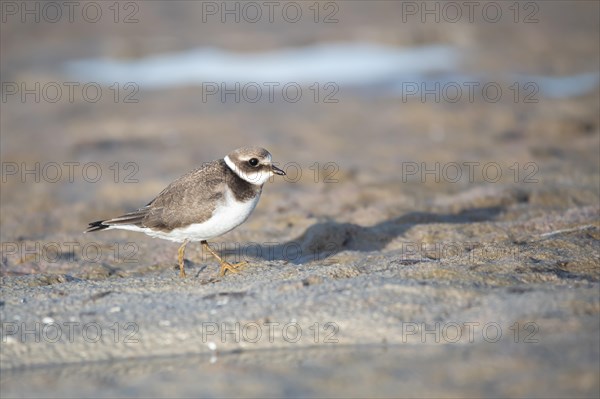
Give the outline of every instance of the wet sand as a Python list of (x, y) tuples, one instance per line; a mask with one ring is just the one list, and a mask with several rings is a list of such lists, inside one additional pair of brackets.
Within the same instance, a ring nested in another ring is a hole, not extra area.
[[(599, 299), (600, 179), (600, 90), (565, 99), (536, 95), (537, 103), (516, 99), (505, 81), (501, 100), (419, 101), (341, 89), (334, 104), (306, 95), (297, 103), (203, 101), (201, 90), (193, 87), (138, 91), (138, 103), (117, 102), (106, 87), (101, 101), (21, 101), (12, 97), (2, 104), (0, 153), (3, 165), (0, 215), (2, 249), (0, 314), (2, 322), (2, 397), (226, 396), (535, 397), (597, 397), (600, 391)], [(516, 24), (506, 17), (499, 23), (399, 23), (392, 4), (341, 3), (338, 24), (193, 24), (199, 16), (179, 5), (169, 10), (160, 2), (141, 8), (139, 24), (2, 24), (2, 81), (69, 81), (60, 66), (70, 59), (104, 56), (126, 58), (209, 45), (222, 46), (232, 51), (257, 51), (329, 41), (370, 41), (402, 47), (441, 43), (456, 46), (470, 53), (463, 70), (548, 75), (572, 75), (599, 70), (597, 2), (541, 4), (538, 24)], [(196, 244), (187, 247), (187, 279), (179, 279), (176, 264), (177, 245), (130, 232), (82, 233), (87, 223), (142, 207), (176, 177), (241, 145), (265, 145), (289, 175), (266, 184), (257, 208), (245, 224), (212, 242), (229, 260), (250, 262), (240, 273), (217, 277), (218, 264)]]

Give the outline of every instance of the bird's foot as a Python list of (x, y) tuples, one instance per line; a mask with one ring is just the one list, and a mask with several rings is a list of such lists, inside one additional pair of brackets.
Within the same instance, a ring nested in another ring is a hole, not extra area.
[(237, 263), (232, 264), (224, 261), (220, 263), (220, 269), (219, 276), (224, 276), (227, 271), (231, 272), (232, 273), (238, 273), (239, 271), (238, 269), (248, 264), (248, 262), (244, 261)]
[(185, 270), (184, 269), (182, 265), (180, 265), (180, 270), (179, 277), (181, 278), (185, 278), (186, 276)]

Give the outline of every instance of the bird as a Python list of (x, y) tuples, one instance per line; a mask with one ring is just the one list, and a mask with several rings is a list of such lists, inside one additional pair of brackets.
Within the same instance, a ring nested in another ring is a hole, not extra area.
[(181, 243), (178, 252), (179, 277), (186, 277), (184, 259), (186, 245), (191, 242), (198, 242), (220, 262), (219, 276), (224, 276), (226, 272), (237, 272), (246, 262), (231, 264), (224, 260), (210, 248), (206, 241), (227, 233), (246, 221), (256, 206), (262, 192), (263, 185), (274, 175), (286, 176), (285, 171), (273, 165), (271, 153), (262, 147), (240, 147), (223, 158), (205, 163), (200, 167), (185, 174), (172, 182), (144, 207), (117, 217), (90, 222), (85, 233), (114, 229), (121, 229), (144, 233), (149, 236)]

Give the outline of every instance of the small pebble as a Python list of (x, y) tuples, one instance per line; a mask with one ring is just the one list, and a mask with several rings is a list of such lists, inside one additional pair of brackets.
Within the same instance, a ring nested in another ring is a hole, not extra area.
[(9, 344), (13, 344), (18, 343), (18, 341), (15, 337), (11, 336), (5, 336), (7, 337), (3, 337), (3, 343)]
[(220, 306), (226, 305), (229, 301), (229, 298), (227, 297), (223, 297), (225, 298), (220, 299), (217, 301), (217, 305)]

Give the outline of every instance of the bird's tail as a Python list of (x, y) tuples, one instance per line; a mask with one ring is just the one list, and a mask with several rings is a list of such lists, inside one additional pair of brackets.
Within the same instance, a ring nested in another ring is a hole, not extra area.
[(101, 221), (90, 222), (88, 226), (84, 233), (93, 232), (103, 230), (109, 228), (110, 226), (106, 224), (103, 224), (105, 220), (99, 220)]
[(142, 223), (148, 212), (149, 208), (147, 205), (146, 207), (136, 210), (138, 211), (131, 212), (115, 218), (97, 221), (89, 223), (88, 227), (85, 233), (103, 230), (113, 226), (117, 226), (132, 225), (141, 227)]

